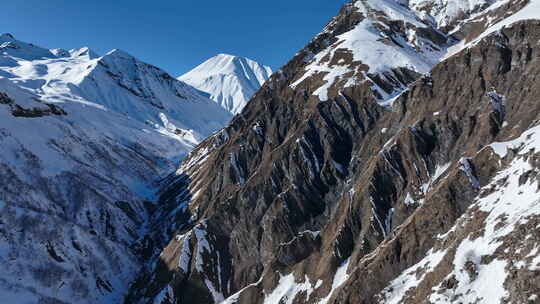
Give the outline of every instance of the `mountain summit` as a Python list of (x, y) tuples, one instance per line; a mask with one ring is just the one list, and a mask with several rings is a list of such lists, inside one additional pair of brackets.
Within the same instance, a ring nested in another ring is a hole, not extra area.
[(264, 66), (250, 59), (226, 54), (220, 54), (209, 59), (189, 72), (179, 77), (178, 79), (187, 83), (204, 92), (210, 94), (210, 98), (214, 100), (224, 108), (234, 114), (240, 112), (249, 100), (271, 75), (272, 71), (270, 67)]

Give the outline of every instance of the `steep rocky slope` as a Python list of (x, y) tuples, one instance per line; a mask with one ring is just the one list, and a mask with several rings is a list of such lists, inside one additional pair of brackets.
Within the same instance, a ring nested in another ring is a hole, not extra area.
[[(540, 214), (537, 173), (537, 125), (539, 118), (540, 21), (527, 19), (540, 17), (539, 1), (428, 1), (358, 0), (346, 5), (326, 28), (268, 81), (230, 125), (198, 146), (166, 182), (160, 194), (159, 222), (152, 229), (169, 233), (170, 242), (163, 251), (150, 253), (151, 261), (133, 286), (126, 303), (504, 303), (535, 303), (540, 293), (537, 228)], [(443, 14), (437, 7), (459, 7), (459, 13)]]
[(11, 34), (0, 35), (0, 269), (0, 303), (120, 303), (129, 284), (140, 268), (143, 245), (138, 242), (146, 233), (146, 227), (154, 208), (155, 181), (163, 177), (202, 139), (228, 122), (230, 115), (210, 100), (198, 94), (197, 90), (173, 78), (161, 69), (142, 62), (121, 51), (114, 51), (100, 57), (87, 48), (72, 51), (50, 50), (17, 40)]
[(227, 110), (234, 114), (239, 113), (250, 99), (268, 79), (272, 73), (271, 68), (260, 64), (250, 59), (225, 54), (221, 54), (209, 59), (189, 72), (177, 78), (187, 83), (204, 92), (209, 94), (211, 99), (215, 101)]

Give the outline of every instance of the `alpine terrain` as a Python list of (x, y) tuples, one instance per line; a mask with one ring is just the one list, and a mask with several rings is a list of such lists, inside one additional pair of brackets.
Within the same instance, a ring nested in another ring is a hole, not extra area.
[(87, 48), (68, 51), (56, 49), (50, 50), (17, 40), (10, 34), (0, 35), (0, 266), (0, 303), (120, 303), (130, 283), (139, 271), (146, 244), (142, 242), (156, 206), (154, 198), (158, 181), (169, 173), (181, 158), (204, 138), (228, 123), (230, 114), (205, 97), (201, 96), (196, 89), (173, 78), (159, 68), (142, 62), (117, 49), (101, 57)]
[(540, 303), (540, 0), (354, 0), (344, 5), (335, 18), (285, 65), (275, 72), (246, 59), (220, 54), (178, 79), (117, 49), (101, 57), (87, 48), (72, 51), (43, 49), (3, 34), (0, 46), (0, 210), (0, 303), (242, 304), (301, 304)]
[(260, 64), (250, 59), (225, 54), (221, 54), (209, 59), (189, 72), (177, 78), (208, 94), (211, 99), (233, 114), (238, 114), (245, 106), (250, 99), (270, 77), (272, 73), (271, 68)]
[(540, 0), (358, 0), (347, 3), (321, 33), (267, 81), (229, 125), (197, 146), (161, 187), (159, 219), (154, 232), (171, 231), (169, 244), (162, 250), (154, 252), (127, 296), (126, 303), (255, 303), (268, 304), (337, 303), (540, 303), (540, 205), (539, 180), (540, 126)]

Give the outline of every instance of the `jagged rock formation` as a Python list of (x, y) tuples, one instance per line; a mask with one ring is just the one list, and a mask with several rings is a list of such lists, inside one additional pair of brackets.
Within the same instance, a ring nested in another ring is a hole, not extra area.
[(177, 158), (188, 152), (202, 139), (228, 122), (230, 115), (210, 100), (198, 94), (197, 90), (173, 78), (161, 69), (142, 62), (121, 51), (114, 51), (100, 57), (87, 48), (72, 51), (50, 50), (16, 40), (12, 34), (0, 35), (0, 269), (0, 303), (119, 303), (140, 268), (144, 246), (140, 241), (146, 234), (147, 225), (154, 210), (155, 181), (165, 176), (175, 167)]
[[(415, 1), (382, 1), (358, 0), (346, 5), (321, 34), (272, 77), (225, 129), (201, 143), (163, 184), (154, 230), (167, 233), (171, 240), (162, 251), (148, 253), (152, 261), (133, 285), (126, 303), (469, 303), (535, 303), (540, 295), (538, 225), (540, 214), (537, 172), (539, 103), (540, 20), (525, 20), (540, 17), (540, 1), (480, 1), (452, 16)], [(430, 1), (445, 6), (466, 1)]]
[(211, 58), (187, 73), (177, 78), (208, 94), (211, 99), (233, 114), (239, 113), (251, 98), (269, 78), (272, 73), (271, 68), (260, 64), (250, 59), (224, 54), (220, 54)]

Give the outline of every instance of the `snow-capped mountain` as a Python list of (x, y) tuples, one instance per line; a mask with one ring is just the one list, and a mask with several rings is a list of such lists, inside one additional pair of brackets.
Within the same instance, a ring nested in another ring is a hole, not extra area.
[[(421, 19), (416, 12), (410, 9), (399, 1), (391, 0), (364, 0), (352, 2), (346, 5), (342, 13), (333, 20), (327, 26), (302, 53), (302, 60), (308, 63), (290, 86), (294, 89), (314, 89), (314, 95), (323, 101), (338, 95), (337, 89), (352, 87), (365, 82), (377, 95), (381, 103), (385, 102), (396, 96), (420, 75), (428, 72), (446, 53), (446, 49), (453, 44), (454, 40), (428, 22)], [(345, 18), (353, 19), (356, 23), (348, 22)], [(312, 87), (307, 87), (304, 83), (308, 83)]]
[(43, 102), (57, 104), (78, 103), (100, 108), (108, 112), (113, 112), (173, 136), (191, 147), (220, 127), (229, 119), (230, 115), (216, 108), (196, 90), (184, 83), (171, 78), (166, 72), (154, 66), (142, 62), (121, 50), (114, 50), (100, 57), (88, 48), (68, 51), (56, 50), (52, 51), (16, 40), (4, 34), (0, 39), (4, 63), (2, 67), (2, 75), (16, 83), (21, 87), (36, 94)]
[(449, 0), (417, 1), (391, 0), (355, 0), (347, 4), (326, 28), (269, 80), (225, 129), (202, 142), (164, 184), (161, 193), (160, 222), (173, 233), (167, 246), (149, 263), (131, 290), (128, 299), (136, 303), (320, 304), (393, 303), (538, 303), (540, 295), (538, 276), (540, 261), (538, 232), (540, 215), (538, 122), (540, 118), (540, 64), (540, 0), (513, 0), (487, 1)]
[[(214, 133), (233, 116), (195, 88), (158, 69), (116, 49), (102, 57), (86, 47), (76, 50), (44, 49), (3, 34), (0, 39), (0, 261), (0, 302), (12, 303), (263, 304), (538, 303), (540, 298), (540, 161), (540, 0), (353, 0), (310, 42), (268, 80), (226, 127)], [(222, 56), (195, 75), (206, 77), (204, 70), (246, 71), (248, 66)]]
[(250, 99), (268, 79), (272, 73), (271, 68), (260, 64), (250, 59), (224, 54), (220, 54), (209, 59), (189, 72), (179, 77), (178, 79), (187, 83), (204, 92), (209, 94), (210, 98), (214, 100), (224, 108), (234, 114), (239, 113)]
[(155, 182), (167, 175), (177, 162), (202, 140), (226, 124), (232, 115), (192, 87), (175, 79), (159, 68), (142, 62), (124, 52), (116, 50), (101, 57), (87, 47), (69, 51), (58, 49), (50, 50), (17, 40), (10, 34), (0, 35), (0, 212), (0, 303), (119, 303), (141, 265), (142, 253), (146, 246), (143, 241), (154, 206)]

